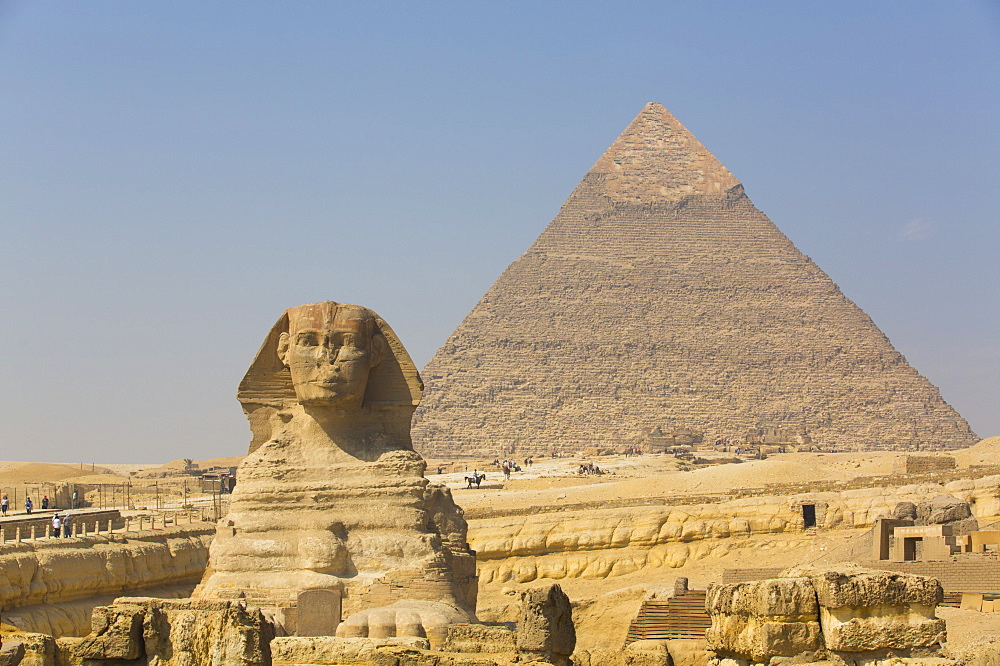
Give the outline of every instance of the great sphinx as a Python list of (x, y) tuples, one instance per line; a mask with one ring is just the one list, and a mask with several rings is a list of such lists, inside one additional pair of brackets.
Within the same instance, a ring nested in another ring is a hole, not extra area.
[(302, 591), (331, 590), (341, 596), (346, 620), (339, 626), (338, 636), (422, 635), (443, 629), (444, 623), (474, 620), (476, 596), (475, 558), (466, 541), (468, 526), (446, 487), (432, 485), (424, 476), (426, 462), (411, 449), (410, 418), (420, 399), (423, 385), (414, 364), (388, 324), (365, 307), (328, 301), (289, 308), (270, 331), (240, 385), (237, 393), (253, 432), (249, 453), (240, 466), (228, 513), (219, 523), (206, 572), (193, 597), (213, 599), (242, 599), (261, 610), (282, 630), (294, 633), (295, 600)]

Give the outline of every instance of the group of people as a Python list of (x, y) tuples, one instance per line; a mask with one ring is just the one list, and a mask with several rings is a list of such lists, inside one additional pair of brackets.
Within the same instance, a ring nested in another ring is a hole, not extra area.
[[(5, 516), (8, 514), (10, 501), (7, 494), (3, 494), (0, 500), (0, 515)], [(34, 502), (30, 497), (26, 497), (24, 503), (25, 513), (31, 515), (34, 510)], [(46, 510), (50, 508), (50, 501), (46, 494), (41, 501), (41, 509)]]
[[(494, 466), (500, 467), (505, 479), (509, 480), (511, 472), (521, 472), (521, 467), (513, 460), (505, 459), (501, 462), (498, 458), (493, 461)], [(530, 458), (525, 459), (525, 466), (530, 465)]]
[(628, 458), (629, 457), (633, 457), (641, 455), (643, 453), (641, 449), (637, 447), (627, 447), (624, 452), (624, 457)]
[(578, 474), (583, 475), (603, 475), (604, 473), (600, 468), (592, 463), (587, 463), (585, 464), (581, 464), (578, 471)]
[(71, 517), (69, 513), (66, 513), (62, 518), (57, 514), (52, 515), (52, 528), (53, 536), (57, 538), (62, 537), (71, 537)]

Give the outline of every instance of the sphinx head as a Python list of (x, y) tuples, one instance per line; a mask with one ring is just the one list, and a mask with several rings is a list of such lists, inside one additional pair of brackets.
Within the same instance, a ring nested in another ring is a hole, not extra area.
[(288, 330), (280, 333), (277, 346), (277, 354), (283, 366), (288, 369), (298, 402), (308, 407), (323, 407), (356, 408), (361, 406), (371, 371), (380, 364), (388, 352), (387, 342), (379, 330), (374, 314), (366, 308), (327, 301), (288, 309)]
[(361, 306), (328, 301), (294, 307), (285, 311), (270, 330), (239, 387), (237, 395), (250, 421), (253, 438), (250, 448), (251, 452), (271, 438), (275, 424), (287, 410), (301, 404), (315, 415), (317, 410), (332, 410), (346, 417), (352, 413), (379, 421), (401, 448), (410, 448), (409, 424), (414, 410), (419, 402), (423, 386), (415, 366), (390, 326), (374, 312)]

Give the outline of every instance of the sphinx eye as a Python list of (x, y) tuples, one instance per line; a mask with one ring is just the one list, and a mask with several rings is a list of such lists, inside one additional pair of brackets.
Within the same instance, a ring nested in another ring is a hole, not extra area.
[(297, 344), (304, 346), (317, 346), (319, 343), (319, 336), (312, 332), (302, 332), (297, 337)]

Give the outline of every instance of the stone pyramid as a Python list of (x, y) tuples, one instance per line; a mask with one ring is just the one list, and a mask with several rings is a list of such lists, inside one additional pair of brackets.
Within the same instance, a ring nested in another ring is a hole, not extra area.
[(649, 103), (594, 165), (532, 246), (509, 266), (422, 371), (427, 388), (412, 427), (415, 445), (423, 454), (500, 456), (602, 448), (623, 449), (651, 431), (699, 433), (707, 440), (776, 431), (806, 436), (819, 445), (865, 449), (924, 449), (968, 446), (978, 439), (963, 418), (943, 400), (937, 388), (908, 364), (871, 320), (747, 198), (739, 181), (662, 105)]

